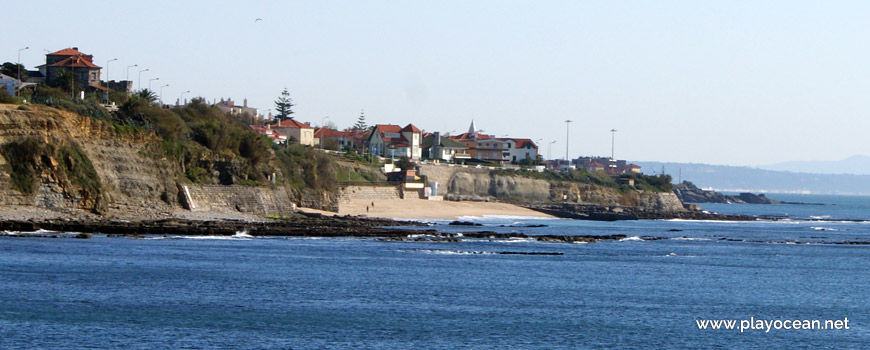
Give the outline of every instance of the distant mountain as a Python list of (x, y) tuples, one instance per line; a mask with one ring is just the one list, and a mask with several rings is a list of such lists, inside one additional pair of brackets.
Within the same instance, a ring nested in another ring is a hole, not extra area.
[(759, 168), (770, 170), (824, 174), (851, 174), (870, 175), (870, 156), (862, 155), (857, 155), (838, 161), (793, 161), (761, 166)]
[(836, 174), (800, 173), (783, 171), (777, 171), (745, 167), (728, 166), (688, 163), (679, 163), (632, 161), (640, 166), (645, 174), (661, 173), (663, 168), (665, 173), (672, 176), (676, 184), (679, 180), (690, 181), (700, 188), (711, 188), (716, 191), (735, 192), (810, 193), (817, 194), (835, 194), (870, 195), (870, 175)]

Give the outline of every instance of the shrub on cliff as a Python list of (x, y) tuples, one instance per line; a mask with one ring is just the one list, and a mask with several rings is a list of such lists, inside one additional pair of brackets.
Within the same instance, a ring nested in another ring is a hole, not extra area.
[(56, 180), (63, 190), (66, 197), (79, 197), (82, 205), (90, 209), (97, 210), (103, 203), (103, 194), (100, 179), (87, 155), (74, 143), (65, 144), (58, 147), (53, 144), (40, 142), (31, 136), (23, 139), (0, 146), (0, 152), (6, 160), (8, 171), (12, 180), (12, 187), (25, 194), (30, 195), (34, 193), (38, 185), (40, 176), (45, 175)]

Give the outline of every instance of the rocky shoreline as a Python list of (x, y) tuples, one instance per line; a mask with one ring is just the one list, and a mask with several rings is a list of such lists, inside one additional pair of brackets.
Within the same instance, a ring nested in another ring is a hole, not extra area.
[(637, 220), (667, 220), (672, 219), (695, 220), (742, 221), (753, 221), (758, 219), (750, 216), (720, 214), (694, 210), (672, 211), (653, 210), (641, 207), (621, 206), (609, 206), (567, 203), (560, 204), (544, 204), (526, 205), (525, 207), (558, 217), (572, 219), (600, 221)]

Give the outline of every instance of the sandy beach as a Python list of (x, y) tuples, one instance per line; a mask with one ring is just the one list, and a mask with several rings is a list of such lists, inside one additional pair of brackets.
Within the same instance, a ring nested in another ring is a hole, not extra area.
[(349, 202), (342, 202), (339, 207), (339, 215), (366, 215), (370, 217), (378, 217), (398, 219), (453, 219), (464, 216), (474, 216), (495, 215), (552, 218), (552, 216), (511, 204), (492, 202), (466, 202), (444, 201), (432, 201), (420, 199), (382, 199), (376, 200), (354, 199)]

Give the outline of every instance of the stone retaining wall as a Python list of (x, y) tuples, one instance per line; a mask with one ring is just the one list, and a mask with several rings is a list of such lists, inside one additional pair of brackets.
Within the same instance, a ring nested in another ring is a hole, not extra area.
[(347, 203), (352, 199), (365, 199), (369, 200), (384, 199), (401, 199), (401, 194), (397, 186), (347, 186), (341, 189), (340, 202)]
[(181, 187), (184, 207), (194, 211), (211, 211), (215, 212), (234, 211), (264, 215), (285, 215), (293, 210), (294, 205), (287, 191), (281, 187), (274, 188), (233, 185), (229, 186), (219, 185), (190, 185)]

